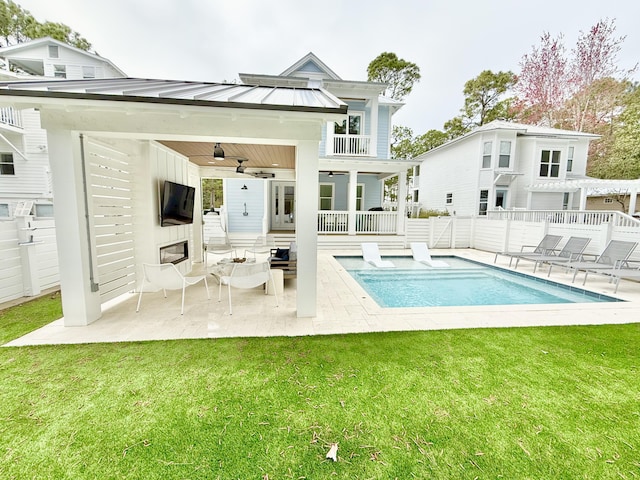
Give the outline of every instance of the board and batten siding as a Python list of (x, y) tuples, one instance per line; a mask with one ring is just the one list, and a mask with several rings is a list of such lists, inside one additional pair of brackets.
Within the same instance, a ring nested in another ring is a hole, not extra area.
[[(251, 234), (256, 236), (264, 234), (267, 215), (267, 206), (266, 189), (269, 183), (261, 179), (234, 179), (230, 178), (224, 180), (224, 201), (228, 214), (228, 234)], [(242, 188), (246, 185), (247, 189)]]

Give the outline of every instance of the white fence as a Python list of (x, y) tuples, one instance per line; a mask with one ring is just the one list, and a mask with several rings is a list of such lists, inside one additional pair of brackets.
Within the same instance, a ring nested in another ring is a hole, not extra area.
[[(406, 246), (411, 242), (426, 242), (430, 248), (474, 248), (490, 252), (519, 250), (522, 245), (535, 245), (546, 233), (560, 235), (567, 239), (571, 236), (584, 236), (592, 239), (585, 253), (598, 254), (604, 249), (609, 240), (623, 240), (640, 242), (640, 222), (619, 212), (529, 212), (517, 211), (479, 217), (433, 217), (426, 219), (407, 219), (406, 235), (402, 238)], [(28, 218), (0, 222), (0, 303), (26, 296), (34, 295), (40, 289), (50, 288), (59, 284), (58, 263), (53, 220), (32, 220)], [(370, 233), (394, 233), (396, 225), (384, 215), (390, 213), (395, 223), (395, 212), (361, 212), (357, 218), (361, 230)], [(318, 219), (319, 226), (324, 222), (323, 233), (347, 234), (347, 212), (319, 212)], [(640, 245), (631, 258), (640, 262)], [(119, 289), (129, 288), (127, 279)], [(125, 271), (131, 270), (129, 260)], [(600, 223), (595, 222), (596, 217), (601, 219)]]
[[(354, 232), (364, 234), (395, 234), (397, 230), (397, 212), (389, 211), (365, 211), (367, 212), (358, 211), (355, 215), (355, 219)], [(318, 233), (323, 234), (345, 234), (349, 232), (349, 214), (345, 211), (320, 211), (318, 214)]]
[(37, 294), (43, 289), (54, 287), (59, 284), (58, 261), (54, 223), (52, 219), (34, 220), (27, 217), (14, 220), (0, 222), (0, 280), (0, 303), (26, 296), (32, 296)]

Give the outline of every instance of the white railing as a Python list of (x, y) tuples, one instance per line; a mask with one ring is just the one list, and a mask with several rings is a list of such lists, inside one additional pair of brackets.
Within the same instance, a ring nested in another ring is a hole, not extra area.
[(348, 213), (344, 211), (320, 211), (318, 214), (318, 233), (331, 233), (346, 234), (348, 230)]
[(358, 135), (334, 134), (333, 139), (333, 155), (367, 156), (371, 155), (371, 147), (370, 149), (371, 139), (369, 135)]
[[(355, 218), (355, 232), (358, 234), (395, 234), (397, 230), (397, 212), (380, 212), (376, 211), (372, 212), (357, 212)], [(318, 233), (325, 234), (347, 234), (349, 231), (349, 216), (347, 211), (320, 211), (318, 214)]]
[(22, 124), (20, 112), (11, 107), (2, 107), (0, 110), (0, 123), (15, 127), (22, 128)]
[(626, 214), (615, 211), (588, 211), (568, 210), (564, 211), (550, 210), (498, 210), (494, 211), (488, 211), (486, 218), (494, 220), (510, 220), (530, 222), (542, 222), (572, 224), (595, 225), (599, 225), (605, 223), (611, 223), (612, 225), (626, 227), (640, 225), (640, 221)]

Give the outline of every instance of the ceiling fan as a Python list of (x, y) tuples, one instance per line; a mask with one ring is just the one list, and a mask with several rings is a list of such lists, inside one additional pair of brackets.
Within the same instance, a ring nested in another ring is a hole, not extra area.
[(244, 173), (246, 167), (242, 164), (249, 161), (246, 157), (238, 156), (233, 156), (225, 155), (225, 153), (219, 142), (216, 142), (214, 146), (212, 154), (202, 155), (191, 155), (194, 157), (213, 157), (213, 161), (207, 163), (214, 163), (217, 161), (223, 161), (227, 159), (235, 159), (238, 163), (236, 169), (236, 173)]

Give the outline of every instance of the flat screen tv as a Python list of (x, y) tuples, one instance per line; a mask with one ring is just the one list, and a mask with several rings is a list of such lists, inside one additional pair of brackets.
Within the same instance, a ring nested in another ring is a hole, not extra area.
[(161, 201), (161, 227), (189, 224), (193, 223), (193, 217), (195, 193), (196, 188), (167, 181), (165, 181)]

